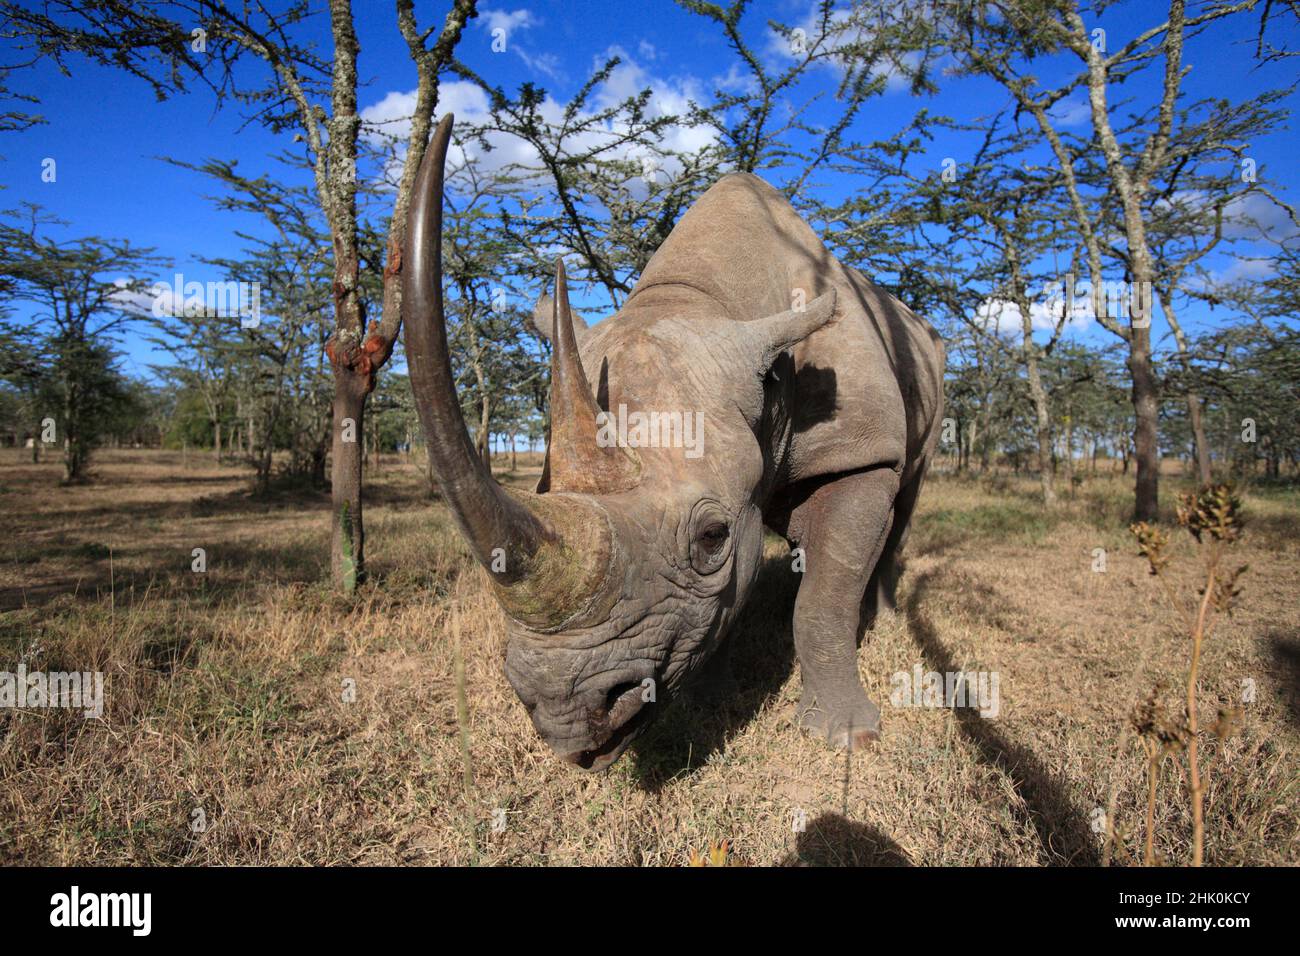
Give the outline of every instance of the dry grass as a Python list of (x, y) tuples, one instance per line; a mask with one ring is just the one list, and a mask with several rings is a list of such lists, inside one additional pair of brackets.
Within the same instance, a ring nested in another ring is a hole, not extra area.
[[(775, 541), (754, 603), (730, 641), (730, 668), (712, 667), (705, 686), (669, 707), (654, 731), (608, 773), (583, 777), (549, 756), (502, 676), (503, 622), (440, 506), (427, 499), (415, 468), (393, 461), (372, 482), (368, 552), (375, 578), (354, 603), (332, 595), (319, 582), (327, 563), (328, 513), (321, 496), (285, 492), (260, 501), (246, 496), (244, 473), (150, 452), (103, 454), (93, 487), (59, 489), (57, 467), (25, 464), (11, 450), (0, 463), (0, 669), (103, 670), (108, 704), (102, 722), (61, 711), (0, 711), (0, 861), (30, 863), (229, 863), (686, 864), (691, 852), (727, 841), (732, 863), (1092, 864), (1103, 856), (1098, 814), (1112, 803), (1123, 840), (1115, 861), (1140, 860), (1145, 768), (1139, 743), (1123, 732), (1133, 705), (1163, 675), (1176, 685), (1185, 673), (1187, 647), (1127, 535), (1127, 490), (1119, 479), (1095, 479), (1053, 516), (1034, 504), (1032, 482), (935, 479), (924, 492), (897, 614), (879, 622), (859, 656), (870, 693), (884, 703), (895, 671), (998, 671), (1002, 713), (993, 721), (963, 709), (885, 707), (885, 737), (875, 749), (847, 759), (800, 735), (788, 718), (799, 691), (789, 621), (796, 580)], [(1241, 609), (1217, 628), (1203, 659), (1202, 708), (1240, 699), (1243, 678), (1256, 681), (1239, 736), (1202, 742), (1208, 766), (1206, 863), (1295, 864), (1300, 823), (1300, 651), (1295, 594), (1300, 508), (1295, 491), (1247, 492), (1248, 529), (1238, 557), (1250, 563)], [(1175, 778), (1163, 786), (1157, 849), (1169, 860), (1186, 859), (1191, 824)], [(466, 792), (456, 710), (452, 625), (464, 641), (473, 791)], [(190, 573), (192, 548), (207, 549), (208, 573)], [(1107, 573), (1093, 573), (1093, 548), (1107, 549)], [(356, 702), (343, 701), (345, 680), (355, 681)], [(207, 829), (195, 834), (191, 822), (201, 808)]]

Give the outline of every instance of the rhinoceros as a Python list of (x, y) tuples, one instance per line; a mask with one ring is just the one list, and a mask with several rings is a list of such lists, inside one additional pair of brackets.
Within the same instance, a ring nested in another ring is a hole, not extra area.
[[(443, 168), (453, 118), (446, 116), (435, 131), (415, 183), (403, 260), (405, 343), (414, 396), (440, 491), (507, 618), (506, 675), (543, 740), (566, 762), (592, 772), (610, 766), (719, 645), (750, 594), (762, 561), (765, 525), (803, 552), (790, 562), (801, 573), (792, 626), (803, 686), (793, 718), (803, 729), (839, 748), (863, 747), (880, 735), (880, 712), (862, 687), (857, 666), (858, 641), (876, 608), (893, 606), (901, 551), (940, 426), (945, 349), (931, 325), (861, 274), (837, 261), (782, 195), (754, 174), (734, 173), (721, 178), (682, 216), (616, 314), (588, 328), (570, 309), (562, 260), (557, 263), (553, 306), (541, 324), (552, 338), (549, 435), (543, 474), (534, 493), (508, 493), (494, 481), (471, 442), (461, 414), (447, 349), (441, 275)], [(612, 426), (636, 413), (666, 422), (678, 413), (702, 424), (695, 451)]]

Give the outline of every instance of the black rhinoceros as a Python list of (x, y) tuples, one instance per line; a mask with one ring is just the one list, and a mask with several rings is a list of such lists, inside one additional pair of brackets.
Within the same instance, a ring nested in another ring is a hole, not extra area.
[[(433, 469), (458, 525), (508, 617), (507, 676), (540, 734), (563, 759), (590, 771), (607, 767), (622, 753), (656, 708), (714, 651), (745, 602), (759, 570), (765, 525), (802, 550), (805, 565), (794, 610), (794, 633), (804, 689), (795, 717), (801, 726), (839, 747), (854, 747), (879, 736), (880, 714), (859, 681), (855, 655), (864, 617), (876, 605), (892, 605), (901, 549), (940, 426), (944, 349), (929, 324), (857, 271), (838, 262), (779, 192), (752, 174), (728, 174), (710, 188), (678, 222), (617, 314), (587, 329), (569, 311), (563, 265), (557, 263), (547, 463), (535, 494), (511, 495), (494, 482), (471, 443), (460, 412), (447, 350), (441, 277), (442, 172), (453, 120), (448, 115), (438, 127), (417, 178), (403, 263), (407, 361)], [(671, 440), (687, 418), (703, 426), (689, 447)]]

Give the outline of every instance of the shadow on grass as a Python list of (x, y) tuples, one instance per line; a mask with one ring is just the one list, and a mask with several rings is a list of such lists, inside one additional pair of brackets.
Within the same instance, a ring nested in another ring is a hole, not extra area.
[(184, 593), (188, 600), (214, 605), (247, 599), (247, 588), (264, 582), (314, 584), (323, 580), (329, 568), (328, 553), (322, 545), (307, 538), (288, 541), (245, 542), (197, 541), (195, 547), (206, 548), (207, 571), (198, 574), (192, 570), (192, 551), (188, 547), (150, 550), (147, 566), (127, 570), (120, 561), (112, 567), (107, 547), (93, 549), (85, 544), (46, 547), (47, 558), (77, 557), (81, 565), (76, 574), (49, 578), (29, 585), (0, 588), (0, 611), (43, 607), (62, 597), (96, 602), (112, 593), (123, 607), (160, 585), (170, 585), (168, 593)]
[(806, 829), (797, 835), (795, 850), (780, 861), (779, 866), (862, 866), (905, 867), (914, 865), (906, 852), (891, 838), (872, 826), (848, 819), (837, 813), (825, 813), (808, 823)]
[[(982, 718), (977, 710), (969, 708), (953, 708), (952, 713), (960, 731), (975, 747), (978, 759), (1006, 776), (1021, 800), (1012, 807), (1012, 813), (1026, 818), (1038, 835), (1040, 861), (1045, 865), (1100, 865), (1100, 858), (1086, 813), (1073, 803), (1065, 785), (1055, 778), (1039, 758), (1028, 748), (1009, 739), (998, 730), (993, 721)], [(930, 571), (916, 577), (907, 605), (906, 617), (929, 669), (941, 673), (953, 673), (963, 670), (940, 639), (937, 630), (922, 610), (925, 594), (940, 572)]]
[(781, 555), (765, 560), (751, 592), (752, 596), (715, 655), (631, 750), (635, 755), (634, 777), (642, 788), (655, 793), (671, 779), (698, 769), (744, 727), (774, 698), (791, 674), (795, 658), (792, 629), (793, 606), (800, 577), (790, 572), (789, 557)]
[(1289, 513), (1266, 514), (1252, 513), (1248, 510), (1246, 515), (1247, 531), (1259, 543), (1270, 550), (1287, 551), (1294, 547), (1295, 540), (1300, 539), (1300, 515)]
[(1280, 631), (1270, 631), (1265, 638), (1270, 653), (1276, 666), (1276, 672), (1289, 719), (1296, 728), (1300, 730), (1300, 637)]

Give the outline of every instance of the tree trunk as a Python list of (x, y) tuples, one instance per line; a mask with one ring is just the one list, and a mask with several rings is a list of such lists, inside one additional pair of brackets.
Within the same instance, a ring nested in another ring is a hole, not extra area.
[(1040, 377), (1036, 356), (1031, 353), (1026, 363), (1029, 387), (1035, 410), (1038, 463), (1044, 506), (1049, 507), (1055, 506), (1056, 498), (1053, 473), (1052, 445), (1050, 419), (1047, 396)]
[(1151, 361), (1149, 328), (1134, 322), (1128, 364), (1132, 379), (1132, 398), (1135, 415), (1134, 444), (1133, 455), (1136, 465), (1136, 478), (1134, 520), (1138, 522), (1152, 522), (1158, 519), (1159, 453), (1157, 431), (1158, 387)]
[[(1186, 397), (1190, 424), (1193, 435), (1199, 484), (1204, 485), (1211, 484), (1212, 476), (1208, 443), (1204, 427), (1201, 398), (1197, 392), (1189, 391)], [(1184, 371), (1190, 374), (1191, 368), (1188, 345), (1179, 320), (1174, 310), (1172, 288), (1162, 287), (1159, 292), (1162, 309), (1174, 335), (1179, 357)]]
[(1191, 428), (1193, 433), (1195, 454), (1199, 484), (1208, 486), (1212, 481), (1212, 476), (1208, 442), (1206, 438), (1202, 413), (1202, 404), (1199, 394), (1190, 391), (1186, 397)]
[(1074, 492), (1074, 471), (1072, 415), (1066, 414), (1064, 422), (1064, 476), (1068, 494), (1073, 498)]
[(363, 436), (365, 403), (364, 380), (345, 374), (343, 369), (336, 368), (333, 410), (332, 478), (332, 533), (331, 562), (333, 581), (344, 590), (350, 592), (364, 579), (364, 528), (362, 504), (362, 445), (357, 436)]
[(212, 424), (214, 429), (214, 460), (217, 465), (221, 465), (222, 439), (221, 424), (219, 419), (214, 419)]
[(312, 453), (311, 468), (311, 482), (314, 487), (323, 489), (326, 485), (326, 471), (328, 452), (325, 441), (321, 438), (317, 443)]
[(71, 483), (80, 480), (82, 473), (82, 465), (81, 444), (77, 426), (73, 419), (74, 402), (72, 396), (72, 387), (65, 376), (64, 424), (64, 450), (65, 482)]
[(478, 451), (489, 473), (492, 474), (492, 468), (490, 438), (490, 401), (485, 397), (481, 404), (480, 424), (477, 437)]

